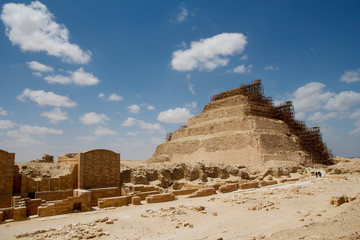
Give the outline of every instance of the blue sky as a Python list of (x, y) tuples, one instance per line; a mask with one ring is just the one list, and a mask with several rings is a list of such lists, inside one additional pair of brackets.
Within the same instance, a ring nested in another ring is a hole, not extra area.
[(185, 124), (188, 118), (199, 113), (209, 101), (211, 95), (237, 87), (256, 79), (262, 79), (266, 96), (271, 96), (277, 102), (293, 100), (297, 119), (306, 121), (307, 126), (320, 125), (324, 140), (337, 156), (360, 157), (360, 15), (360, 1), (90, 1), (63, 1), (1, 1), (0, 43), (0, 149), (16, 153), (16, 161), (27, 161), (41, 157), (45, 152), (56, 156), (71, 152), (81, 152), (96, 148), (106, 148), (121, 153), (121, 158), (129, 160), (145, 160), (151, 157), (157, 145), (163, 142), (167, 132), (172, 132)]

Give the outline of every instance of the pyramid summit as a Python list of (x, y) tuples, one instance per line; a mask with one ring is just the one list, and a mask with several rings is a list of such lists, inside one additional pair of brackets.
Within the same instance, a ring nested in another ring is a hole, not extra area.
[(305, 165), (318, 164), (332, 165), (332, 155), (323, 142), (319, 127), (307, 128), (305, 122), (294, 120), (294, 108), (290, 101), (275, 107), (271, 98), (264, 96), (261, 80), (255, 80), (249, 84), (217, 94), (211, 97), (211, 102), (206, 105), (200, 114), (189, 119), (185, 126), (167, 135), (166, 142), (158, 146), (149, 162), (162, 162), (167, 161), (180, 163), (185, 162), (201, 162), (214, 163), (237, 164), (248, 166), (262, 164), (268, 161), (293, 161)]

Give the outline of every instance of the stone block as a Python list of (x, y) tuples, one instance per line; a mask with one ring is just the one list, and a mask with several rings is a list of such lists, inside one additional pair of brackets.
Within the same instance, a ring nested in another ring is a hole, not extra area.
[(0, 211), (0, 224), (3, 220), (3, 215), (4, 215), (2, 211)]
[(259, 187), (259, 183), (257, 182), (251, 182), (249, 183), (243, 183), (238, 185), (239, 189), (244, 189), (257, 188)]
[(119, 197), (101, 198), (98, 201), (98, 206), (99, 208), (112, 207), (118, 207), (128, 205), (128, 197), (126, 196), (117, 196)]
[(193, 193), (194, 194), (189, 195), (189, 198), (198, 197), (204, 196), (208, 196), (211, 195), (216, 194), (216, 189), (214, 188), (203, 188), (205, 189), (201, 189)]
[(145, 200), (147, 196), (148, 197), (149, 195), (153, 195), (160, 194), (160, 191), (152, 191), (148, 192), (141, 192), (134, 194), (134, 196), (138, 196), (142, 199), (140, 200)]
[(185, 189), (177, 190), (173, 190), (172, 193), (177, 196), (180, 195), (188, 195), (193, 193), (197, 191), (199, 189), (193, 188), (189, 189)]
[(272, 181), (261, 181), (258, 183), (259, 187), (263, 187), (277, 184), (279, 183), (275, 180)]
[(236, 183), (232, 183), (234, 184), (228, 184), (224, 186), (222, 186), (219, 188), (219, 192), (224, 193), (230, 192), (238, 190), (238, 184)]
[(21, 221), (26, 219), (26, 207), (17, 207), (19, 208), (14, 208), (13, 219), (15, 221)]
[(165, 193), (161, 194), (151, 195), (147, 197), (146, 198), (146, 202), (149, 203), (155, 203), (162, 202), (171, 201), (176, 199), (175, 195), (171, 193)]
[(139, 196), (136, 196), (132, 197), (132, 204), (135, 205), (140, 205), (141, 203), (141, 198)]

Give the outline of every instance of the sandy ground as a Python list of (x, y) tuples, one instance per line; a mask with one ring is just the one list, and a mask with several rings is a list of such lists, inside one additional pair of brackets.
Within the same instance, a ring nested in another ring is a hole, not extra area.
[[(360, 239), (360, 173), (341, 175), (347, 177), (347, 180), (331, 178), (318, 178), (312, 177), (295, 182), (282, 184), (249, 190), (239, 190), (234, 192), (190, 199), (185, 196), (180, 196), (178, 200), (162, 203), (146, 204), (144, 200), (142, 205), (136, 206), (132, 205), (116, 208), (111, 208), (100, 210), (41, 218), (35, 218), (20, 222), (13, 222), (0, 224), (0, 239), (15, 239), (16, 235), (27, 233), (43, 232), (19, 239), (73, 239), (80, 236), (89, 229), (94, 228), (103, 233), (101, 237), (94, 235), (94, 239), (222, 239), (342, 239)], [(358, 197), (354, 200), (336, 207), (330, 204), (330, 198), (345, 195)], [(97, 222), (100, 218), (104, 222)]]

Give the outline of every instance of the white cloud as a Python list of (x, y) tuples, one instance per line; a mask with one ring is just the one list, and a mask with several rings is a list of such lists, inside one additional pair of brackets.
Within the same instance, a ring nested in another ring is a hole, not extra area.
[(357, 70), (351, 70), (345, 71), (343, 75), (341, 76), (340, 81), (347, 82), (347, 83), (351, 83), (360, 81), (360, 69), (355, 69)]
[(71, 78), (76, 85), (85, 86), (96, 85), (100, 82), (98, 78), (97, 78), (91, 73), (84, 72), (83, 68), (79, 68), (79, 69), (71, 74)]
[(51, 111), (47, 112), (45, 112), (41, 113), (40, 116), (47, 117), (50, 122), (53, 123), (60, 123), (58, 122), (68, 119), (67, 114), (66, 112), (62, 112), (60, 108), (56, 107)]
[(150, 137), (150, 142), (155, 145), (158, 145), (164, 143), (164, 138), (152, 137), (151, 139)]
[(26, 133), (22, 132), (20, 132), (17, 130), (10, 130), (8, 131), (7, 132), (7, 136), (13, 137), (16, 138), (30, 138), (30, 135)]
[(248, 56), (246, 55), (244, 55), (239, 59), (244, 61), (248, 59)]
[(130, 113), (138, 114), (140, 111), (140, 106), (136, 104), (135, 104), (128, 106), (128, 109)]
[(21, 94), (17, 96), (17, 99), (24, 102), (27, 98), (28, 99), (35, 102), (40, 106), (44, 106), (47, 105), (59, 107), (72, 107), (76, 106), (76, 103), (67, 97), (55, 94), (52, 92), (46, 92), (43, 90), (35, 90), (25, 89)]
[(321, 123), (325, 121), (330, 119), (335, 118), (337, 117), (337, 113), (336, 112), (332, 112), (330, 113), (324, 114), (320, 112), (317, 112), (308, 117), (308, 121), (309, 120), (315, 123)]
[(350, 119), (354, 119), (355, 121), (355, 129), (349, 132), (351, 134), (359, 134), (360, 132), (360, 109), (355, 110), (353, 113), (351, 113), (349, 117)]
[(251, 64), (246, 67), (245, 65), (240, 65), (234, 68), (233, 71), (233, 72), (242, 74), (247, 73), (251, 73), (252, 71), (252, 69), (253, 65)]
[(163, 131), (163, 129), (159, 124), (155, 123), (156, 124), (147, 123), (142, 120), (138, 120), (134, 118), (130, 117), (122, 123), (121, 126), (126, 127), (132, 126), (135, 125), (141, 128), (142, 129), (153, 131), (155, 130), (159, 131)]
[(173, 52), (171, 64), (173, 69), (180, 71), (188, 71), (197, 69), (202, 70), (206, 70), (210, 71), (220, 66), (226, 66), (230, 60), (224, 56), (230, 56), (236, 54), (240, 54), (244, 50), (247, 43), (246, 38), (242, 33), (224, 33), (205, 39), (200, 39), (200, 41), (192, 41), (190, 49), (180, 50)]
[(117, 132), (101, 126), (98, 126), (94, 132), (95, 135), (98, 136), (112, 135), (116, 135), (117, 133)]
[(5, 110), (1, 107), (0, 108), (0, 115), (2, 116), (6, 116), (7, 115), (7, 111)]
[(278, 71), (280, 68), (276, 66), (270, 65), (269, 66), (265, 66), (264, 69), (264, 70), (271, 71)]
[(158, 120), (159, 121), (169, 123), (186, 123), (188, 119), (192, 117), (193, 116), (187, 108), (176, 108), (174, 109), (170, 109), (166, 111), (160, 112), (157, 118)]
[(197, 103), (198, 102), (194, 101), (188, 104), (186, 104), (186, 107), (191, 108), (196, 108), (197, 107)]
[(54, 84), (54, 83), (67, 84), (73, 83), (76, 85), (83, 86), (87, 86), (96, 85), (100, 82), (98, 78), (95, 77), (92, 73), (84, 72), (83, 68), (80, 68), (74, 72), (69, 71), (70, 75), (69, 76), (59, 75), (50, 75), (43, 78), (49, 83)]
[(62, 135), (64, 131), (51, 128), (35, 126), (25, 125), (21, 125), (19, 131), (23, 133), (32, 134), (40, 135), (49, 134)]
[(177, 16), (177, 22), (179, 23), (183, 22), (187, 19), (189, 12), (185, 7), (181, 7), (180, 9), (180, 13)]
[(91, 52), (81, 50), (78, 45), (69, 43), (69, 34), (68, 30), (64, 25), (56, 23), (54, 20), (54, 16), (48, 11), (47, 7), (38, 1), (34, 1), (29, 5), (10, 3), (3, 5), (3, 10), (1, 14), (1, 19), (5, 25), (6, 29), (6, 34), (13, 45), (17, 45), (24, 51), (30, 51), (34, 52), (45, 51), (49, 55), (59, 57), (68, 62), (73, 63), (79, 63), (83, 64), (89, 62), (91, 58)]
[(30, 137), (25, 137), (27, 138), (19, 138), (16, 142), (16, 146), (25, 146), (25, 147), (33, 145), (38, 145), (45, 144), (45, 142), (34, 139)]
[(330, 99), (329, 100), (325, 107), (327, 109), (332, 110), (336, 110), (341, 111), (346, 110), (355, 105), (360, 104), (360, 93), (351, 91), (344, 91), (334, 96)]
[(13, 127), (16, 126), (16, 123), (13, 122), (9, 120), (0, 120), (0, 129), (8, 129)]
[(192, 95), (196, 95), (195, 91), (194, 90), (194, 85), (190, 82), (189, 81), (188, 88), (188, 89)]
[(99, 93), (98, 96), (100, 99), (105, 99), (105, 94), (103, 93)]
[(295, 115), (295, 119), (304, 121), (306, 118), (306, 114), (303, 112), (296, 112)]
[(30, 69), (35, 70), (33, 71), (44, 72), (50, 72), (54, 71), (53, 67), (46, 65), (43, 64), (36, 61), (30, 61), (32, 62), (27, 62), (28, 65)]
[(152, 105), (148, 105), (145, 107), (149, 110), (155, 110), (155, 107)]
[(57, 83), (65, 85), (65, 84), (69, 84), (73, 81), (72, 80), (70, 77), (62, 75), (50, 75), (43, 78), (49, 83), (53, 84)]
[(79, 119), (83, 124), (90, 125), (95, 124), (104, 123), (105, 120), (111, 120), (104, 114), (98, 114), (94, 112), (89, 112), (79, 117)]
[(118, 95), (114, 93), (112, 94), (108, 97), (107, 101), (119, 101), (123, 100), (123, 97)]
[(32, 72), (32, 75), (36, 77), (42, 77), (42, 74), (39, 72)]
[(299, 88), (295, 91), (293, 95), (294, 95), (293, 103), (296, 111), (303, 111), (301, 112), (309, 111), (313, 111), (322, 108), (324, 103), (327, 103), (331, 97), (335, 95), (334, 93), (327, 92), (323, 93), (324, 84), (317, 82), (311, 82)]

